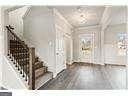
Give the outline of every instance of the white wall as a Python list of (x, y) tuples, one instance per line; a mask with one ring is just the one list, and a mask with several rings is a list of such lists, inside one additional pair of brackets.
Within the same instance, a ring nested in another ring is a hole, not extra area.
[(117, 39), (117, 33), (121, 33), (120, 32), (126, 33), (126, 24), (125, 26), (126, 20), (126, 6), (110, 6), (106, 7), (101, 20), (101, 42), (100, 40), (101, 44), (101, 61), (102, 63), (115, 64), (123, 64), (123, 66), (126, 62), (125, 58), (121, 56), (117, 56), (117, 45), (116, 47)]
[(58, 10), (54, 9), (55, 24), (56, 26), (60, 26), (58, 27), (60, 28), (64, 31), (62, 31), (64, 36), (63, 35), (65, 44), (64, 47), (65, 45), (64, 51), (65, 49), (65, 53), (66, 57), (65, 55), (66, 59), (65, 57), (66, 61), (67, 64), (72, 64), (73, 58), (73, 50), (72, 46), (73, 48), (72, 34), (72, 28), (73, 28), (64, 17), (60, 14)]
[(72, 36), (67, 35), (65, 38), (65, 43), (66, 47), (65, 45), (66, 49), (66, 63), (70, 65), (71, 64), (73, 63), (73, 43)]
[(112, 6), (111, 20), (110, 24), (108, 25), (113, 25), (126, 23), (127, 21), (127, 7), (125, 6), (114, 6), (113, 8)]
[[(2, 67), (3, 63), (4, 59), (3, 61), (3, 57), (7, 52), (7, 48), (6, 43), (7, 45), (6, 38), (6, 31), (4, 27), (6, 25), (7, 21), (5, 20), (7, 20), (7, 16), (5, 16), (5, 13), (8, 13), (4, 11), (9, 7), (0, 7), (0, 68), (1, 66), (0, 73), (1, 71), (0, 75), (0, 79), (2, 82)], [(1, 85), (1, 81), (0, 83)]]
[(1, 17), (2, 13), (2, 10), (0, 6), (0, 87), (2, 84), (1, 85), (2, 79), (2, 67), (1, 69), (2, 65), (2, 48), (3, 50), (2, 45), (3, 47), (2, 43), (3, 39), (2, 41), (2, 24), (1, 26), (2, 22), (2, 15)]
[(74, 62), (79, 62), (80, 61), (79, 54), (79, 35), (84, 34), (94, 34), (94, 45), (95, 43), (94, 47), (95, 45), (94, 54), (94, 60), (90, 62), (93, 63), (99, 64), (100, 62), (100, 50), (99, 46), (100, 46), (99, 42), (100, 38), (99, 40), (100, 28), (100, 26), (93, 26), (91, 27), (84, 27), (75, 29), (75, 31), (73, 33), (73, 58)]
[(24, 6), (24, 7), (19, 8), (10, 12), (9, 13), (9, 24), (13, 26), (14, 26), (15, 30), (14, 28), (14, 32), (21, 38), (23, 37), (23, 19), (22, 18), (26, 12), (28, 8), (28, 6)]
[[(112, 25), (108, 27), (105, 31), (104, 36), (104, 49), (105, 47), (104, 52), (104, 63), (111, 64), (116, 64), (125, 65), (126, 63), (126, 56), (120, 56), (118, 55), (117, 44), (117, 34), (120, 33), (124, 33), (128, 32), (126, 30), (126, 24), (119, 24), (117, 25)], [(93, 27), (88, 28), (90, 27), (86, 28), (81, 28), (75, 29), (75, 32), (73, 34), (73, 60), (76, 62), (80, 61), (79, 58), (79, 40), (78, 36), (81, 34), (85, 34), (94, 33), (95, 35), (95, 47), (94, 58), (94, 62), (92, 61), (94, 63), (99, 64), (101, 63), (100, 52), (101, 54), (100, 50), (101, 52), (100, 47), (100, 29), (99, 27), (95, 28), (97, 27), (93, 28)]]
[[(72, 39), (71, 34), (72, 30), (71, 32), (72, 27), (67, 21), (59, 12), (58, 10), (54, 9), (53, 10), (54, 22), (56, 33), (56, 52), (55, 57), (56, 55), (56, 74), (57, 74), (64, 69), (66, 69), (66, 63), (71, 64), (72, 64)], [(66, 46), (69, 44), (71, 46)], [(66, 40), (68, 39), (69, 41)]]
[[(127, 26), (126, 24), (127, 30), (127, 36), (128, 34), (128, 18), (125, 19), (127, 19), (126, 22)], [(127, 50), (127, 66), (128, 64), (128, 48)], [(128, 5), (127, 7), (127, 11), (126, 14), (127, 12), (126, 16), (128, 17)]]
[[(34, 6), (36, 7), (31, 7), (30, 11), (24, 19), (24, 33), (23, 35), (27, 42), (30, 46), (34, 46), (36, 50), (37, 55), (39, 56), (42, 61), (44, 61), (46, 66), (48, 66), (48, 70), (54, 73), (57, 74), (58, 72), (56, 73), (56, 55), (56, 42), (55, 44), (56, 36), (56, 25), (63, 29), (63, 34), (70, 34), (71, 32), (71, 26), (56, 9), (52, 9), (47, 7), (40, 7)], [(72, 54), (70, 54), (71, 56), (69, 56), (71, 61), (72, 58)], [(64, 69), (66, 68), (63, 68), (60, 70)]]
[[(8, 11), (9, 13), (8, 9), (12, 9), (13, 11), (13, 7), (3, 6), (1, 7), (0, 8), (0, 60), (1, 58), (0, 62), (2, 69), (0, 71), (3, 71), (1, 72), (2, 78), (1, 76), (2, 81), (2, 85), (3, 87), (8, 89), (8, 88), (12, 87), (13, 88), (18, 86), (19, 87), (17, 88), (21, 87), (20, 85), (21, 83), (20, 84), (19, 82), (19, 86), (17, 82), (19, 81), (16, 81), (20, 78), (16, 77), (18, 78), (15, 78), (15, 74), (13, 69), (10, 71), (11, 66), (6, 66), (9, 64), (7, 58), (6, 60), (7, 50), (7, 32), (5, 28), (6, 25), (8, 25), (8, 20), (9, 22), (8, 15)], [(14, 82), (12, 81), (11, 83), (10, 80), (10, 73), (12, 77), (13, 80), (14, 78)], [(14, 85), (16, 84), (17, 86)], [(6, 85), (5, 83), (6, 81)]]
[(20, 73), (18, 71), (16, 72), (17, 69), (13, 69), (16, 67), (11, 65), (13, 65), (13, 63), (8, 59), (7, 58), (5, 55), (3, 58), (2, 73), (2, 86), (7, 89), (29, 89), (26, 87), (28, 87), (26, 83), (25, 85), (25, 80), (20, 79), (22, 78), (22, 77)]
[(112, 8), (114, 7), (110, 6), (106, 6), (104, 11), (100, 22), (101, 27), (100, 38), (100, 42), (99, 40), (100, 44), (100, 57), (98, 58), (102, 59), (100, 61), (101, 65), (104, 65), (104, 63), (105, 59), (104, 61), (105, 55), (105, 50), (104, 41), (104, 37), (105, 35), (104, 34), (105, 30), (110, 23), (111, 22), (112, 12)]
[(54, 21), (52, 14), (53, 13), (51, 9), (49, 9), (46, 7), (38, 7), (34, 6), (36, 7), (31, 7), (30, 11), (26, 17), (24, 17), (24, 34), (23, 34), (25, 39), (29, 42), (29, 44), (35, 47), (37, 55), (39, 56), (42, 61), (44, 61), (44, 62), (48, 68), (49, 71), (54, 72), (55, 70), (55, 36), (56, 38), (55, 33), (54, 23), (53, 19)]
[[(127, 76), (127, 81), (126, 82), (127, 86), (126, 84), (128, 90), (128, 48), (127, 50), (127, 55), (126, 60), (127, 58), (127, 64), (126, 62), (127, 66), (127, 70), (126, 72)], [(128, 33), (128, 5), (127, 8), (127, 23), (126, 21), (127, 27), (127, 35)]]
[(105, 45), (105, 63), (110, 64), (118, 64), (125, 65), (126, 64), (126, 60), (125, 56), (119, 56), (118, 51), (118, 50), (117, 46), (118, 48), (117, 44), (118, 38), (117, 37), (118, 33), (126, 33), (126, 24), (118, 24), (116, 25), (112, 25), (108, 27), (105, 31), (105, 43), (104, 41)]

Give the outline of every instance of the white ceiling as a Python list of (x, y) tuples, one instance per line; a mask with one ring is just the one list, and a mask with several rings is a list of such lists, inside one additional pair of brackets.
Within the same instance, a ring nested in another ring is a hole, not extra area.
[[(71, 25), (75, 27), (86, 26), (90, 26), (97, 25), (99, 24), (103, 14), (105, 7), (103, 6), (54, 6), (54, 8), (56, 8), (67, 20)], [(81, 16), (82, 15), (84, 16), (86, 21), (84, 23), (80, 21), (83, 20)]]
[(125, 6), (113, 6), (112, 11), (112, 13), (110, 25), (120, 24), (128, 22), (127, 21), (127, 7)]

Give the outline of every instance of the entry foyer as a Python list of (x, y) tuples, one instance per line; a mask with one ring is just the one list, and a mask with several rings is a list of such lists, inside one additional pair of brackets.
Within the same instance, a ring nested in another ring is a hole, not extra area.
[[(29, 89), (33, 90), (37, 89), (42, 90), (98, 90), (127, 89), (127, 78), (128, 50), (127, 15), (127, 6), (1, 6), (1, 26), (3, 29), (1, 32), (1, 40), (0, 44), (4, 47), (1, 48), (2, 60), (2, 76), (1, 86), (5, 89)], [(14, 78), (10, 78), (10, 73), (11, 75)]]

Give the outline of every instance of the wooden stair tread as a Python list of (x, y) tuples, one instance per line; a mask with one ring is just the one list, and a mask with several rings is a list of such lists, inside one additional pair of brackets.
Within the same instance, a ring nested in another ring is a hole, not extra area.
[(38, 62), (40, 63), (35, 63), (35, 70), (40, 68), (43, 67), (43, 62)]
[(35, 85), (36, 89), (38, 89), (43, 85), (53, 78), (53, 73), (48, 71), (45, 73), (44, 74), (44, 75), (39, 77), (39, 78), (36, 79)]
[(35, 70), (35, 78), (38, 79), (39, 77), (44, 75), (44, 73), (48, 72), (46, 71), (46, 67), (42, 67)]
[(35, 62), (38, 62), (39, 61), (39, 57), (35, 57)]

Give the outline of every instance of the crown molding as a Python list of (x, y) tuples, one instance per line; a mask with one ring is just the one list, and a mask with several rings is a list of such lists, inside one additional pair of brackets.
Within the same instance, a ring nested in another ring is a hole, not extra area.
[(89, 26), (83, 27), (85, 26), (82, 27), (74, 28), (74, 30), (81, 30), (92, 29), (97, 28), (101, 28), (101, 25), (91, 25), (93, 26)]

